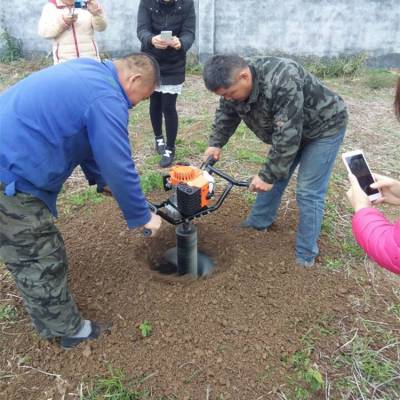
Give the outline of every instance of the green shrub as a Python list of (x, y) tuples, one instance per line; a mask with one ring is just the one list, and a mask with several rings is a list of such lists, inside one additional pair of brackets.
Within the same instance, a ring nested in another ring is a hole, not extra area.
[(0, 33), (0, 43), (3, 45), (1, 49), (0, 56), (0, 62), (5, 63), (9, 63), (17, 60), (23, 58), (22, 41), (16, 38), (10, 34), (7, 28), (4, 28), (2, 33)]
[(324, 79), (328, 78), (347, 77), (353, 77), (358, 75), (365, 68), (366, 54), (360, 54), (353, 56), (340, 56), (328, 59), (324, 59), (315, 57), (311, 57), (304, 60), (303, 64), (306, 69), (318, 77)]
[(141, 175), (141, 186), (144, 193), (147, 194), (153, 191), (154, 190), (159, 189), (163, 187), (162, 178), (161, 174), (152, 170)]

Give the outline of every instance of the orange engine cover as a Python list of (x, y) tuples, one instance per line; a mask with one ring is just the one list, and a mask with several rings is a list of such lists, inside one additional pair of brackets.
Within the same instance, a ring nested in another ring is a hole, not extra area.
[(210, 200), (208, 199), (209, 187), (209, 183), (207, 179), (203, 176), (202, 170), (196, 167), (192, 166), (180, 165), (176, 165), (170, 169), (170, 185), (176, 186), (181, 183), (184, 183), (190, 186), (195, 187), (200, 189), (201, 193), (201, 207), (207, 206)]

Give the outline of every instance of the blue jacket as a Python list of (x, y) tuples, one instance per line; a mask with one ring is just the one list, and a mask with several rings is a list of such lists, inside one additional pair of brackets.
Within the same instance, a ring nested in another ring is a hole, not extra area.
[(63, 184), (78, 164), (82, 168), (90, 184), (97, 184), (99, 189), (108, 185), (117, 201), (130, 228), (146, 224), (151, 217), (132, 158), (127, 128), (129, 116), (128, 111), (132, 106), (119, 82), (114, 64), (108, 60), (102, 63), (89, 59), (81, 58), (44, 69), (29, 76), (7, 90), (0, 95), (0, 181), (6, 185), (5, 195), (12, 196), (18, 191), (32, 194), (45, 202), (53, 215), (57, 216), (56, 201)]

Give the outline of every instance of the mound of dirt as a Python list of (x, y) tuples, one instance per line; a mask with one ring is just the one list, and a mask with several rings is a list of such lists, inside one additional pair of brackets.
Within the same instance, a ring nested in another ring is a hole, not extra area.
[[(26, 354), (32, 368), (60, 375), (62, 379), (34, 371), (16, 378), (11, 385), (3, 384), (2, 390), (8, 400), (50, 398), (52, 393), (72, 392), (81, 381), (109, 374), (109, 366), (123, 369), (129, 378), (148, 376), (144, 384), (156, 394), (175, 395), (180, 399), (204, 399), (207, 390), (211, 390), (214, 398), (254, 399), (267, 394), (286, 381), (282, 358), (301, 348), (300, 338), (324, 315), (330, 315), (333, 319), (351, 311), (348, 306), (348, 295), (362, 296), (362, 289), (340, 273), (329, 272), (320, 266), (307, 270), (297, 267), (294, 262), (294, 246), (297, 215), (292, 211), (281, 217), (269, 232), (251, 232), (237, 227), (250, 207), (241, 196), (232, 194), (218, 212), (197, 220), (199, 248), (214, 259), (217, 268), (209, 278), (196, 280), (158, 275), (151, 267), (167, 249), (175, 245), (174, 227), (165, 223), (156, 238), (145, 238), (140, 230), (128, 231), (114, 200), (109, 200), (82, 210), (59, 224), (65, 240), (70, 262), (70, 286), (84, 318), (99, 320), (112, 320), (114, 325), (110, 335), (67, 352), (61, 351), (56, 344), (38, 340), (26, 320), (25, 329), (10, 337), (9, 346), (19, 354)], [(153, 326), (151, 337), (142, 338), (137, 326), (146, 319)], [(336, 249), (322, 240), (321, 254), (334, 256)]]

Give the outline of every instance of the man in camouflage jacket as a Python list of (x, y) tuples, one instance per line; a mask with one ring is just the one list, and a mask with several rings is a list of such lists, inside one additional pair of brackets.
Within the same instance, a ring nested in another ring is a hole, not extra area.
[(242, 226), (262, 230), (268, 228), (275, 220), (282, 195), (294, 170), (299, 166), (296, 195), (300, 216), (296, 239), (296, 262), (303, 267), (311, 267), (318, 252), (317, 240), (319, 236), (323, 216), (324, 202), (329, 180), (337, 153), (344, 137), (348, 117), (345, 103), (339, 96), (327, 88), (314, 76), (293, 60), (274, 57), (259, 57), (247, 60), (235, 55), (218, 55), (209, 59), (204, 67), (203, 78), (207, 88), (221, 97), (209, 141), (209, 147), (205, 153), (206, 158), (211, 155), (216, 159), (220, 158), (221, 149), (228, 141), (242, 120), (263, 142), (271, 145), (265, 163), (257, 175), (252, 179), (250, 190), (258, 192), (256, 201), (248, 217)]

